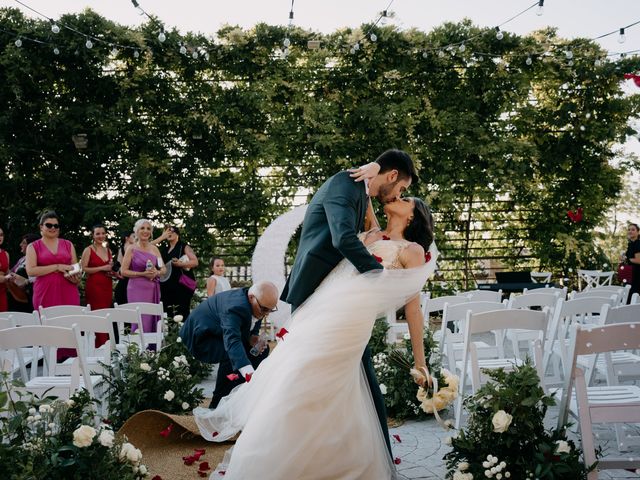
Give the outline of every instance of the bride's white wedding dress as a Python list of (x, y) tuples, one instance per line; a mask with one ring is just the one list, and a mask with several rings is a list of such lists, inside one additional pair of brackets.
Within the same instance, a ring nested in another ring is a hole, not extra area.
[[(249, 383), (242, 384), (223, 399), (215, 410), (199, 408), (194, 411), (195, 419), (204, 438), (211, 441), (227, 440), (242, 431), (235, 445), (210, 479), (270, 480), (353, 479), (374, 480), (395, 478), (395, 468), (388, 453), (366, 380), (361, 365), (361, 358), (376, 318), (391, 308), (398, 308), (419, 292), (427, 279), (434, 272), (437, 255), (435, 244), (430, 247), (431, 260), (419, 268), (401, 270), (398, 257), (409, 241), (380, 240), (368, 246), (369, 252), (381, 258), (384, 269), (360, 275), (347, 260), (342, 260), (308, 300), (295, 312), (288, 328), (289, 332), (257, 370)], [(225, 470), (224, 477), (219, 476), (219, 469)]]

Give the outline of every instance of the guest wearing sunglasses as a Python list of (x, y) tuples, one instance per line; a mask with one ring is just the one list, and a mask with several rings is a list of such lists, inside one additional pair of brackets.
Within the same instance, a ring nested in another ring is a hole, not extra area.
[(254, 371), (269, 354), (268, 346), (259, 340), (259, 331), (262, 320), (277, 309), (278, 291), (272, 282), (259, 282), (251, 287), (225, 291), (208, 298), (192, 311), (180, 331), (181, 338), (191, 353), (199, 360), (209, 363), (220, 363), (210, 408), (215, 408), (223, 397), (227, 396), (234, 387), (250, 379)]
[(78, 288), (80, 277), (79, 265), (75, 266), (78, 262), (75, 248), (71, 242), (59, 237), (61, 225), (58, 215), (53, 211), (48, 211), (42, 215), (39, 222), (41, 238), (27, 246), (26, 255), (26, 271), (29, 277), (35, 277), (35, 282), (33, 288), (33, 309), (62, 305), (80, 305), (80, 298)]

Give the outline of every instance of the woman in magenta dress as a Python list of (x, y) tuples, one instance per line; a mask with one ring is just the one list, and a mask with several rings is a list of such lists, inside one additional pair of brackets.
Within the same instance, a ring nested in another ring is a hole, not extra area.
[(26, 255), (26, 269), (29, 276), (36, 277), (33, 289), (33, 304), (34, 308), (64, 305), (80, 305), (80, 298), (78, 288), (81, 273), (76, 273), (72, 275), (67, 274), (77, 262), (76, 252), (72, 242), (59, 238), (60, 230), (59, 218), (55, 212), (50, 211), (43, 214), (40, 220), (41, 239), (28, 245)]
[(4, 232), (2, 228), (0, 228), (0, 312), (4, 312), (8, 310), (8, 303), (6, 282), (10, 279), (9, 273), (9, 256), (7, 251), (2, 248), (4, 240)]
[[(102, 225), (95, 225), (92, 229), (93, 244), (84, 249), (81, 259), (81, 263), (83, 270), (87, 275), (85, 287), (85, 298), (88, 305), (94, 310), (112, 307), (113, 301), (112, 270), (113, 263), (111, 251), (106, 245), (106, 228)], [(108, 339), (108, 333), (96, 333), (95, 346), (98, 347), (105, 343)]]
[[(137, 302), (160, 303), (160, 295), (159, 276), (166, 272), (166, 268), (161, 260), (161, 255), (157, 247), (151, 243), (152, 227), (150, 221), (145, 219), (139, 219), (134, 226), (134, 233), (136, 237), (136, 242), (126, 250), (122, 263), (121, 274), (128, 278), (127, 295), (128, 302)], [(155, 332), (159, 317), (150, 315), (142, 315), (142, 320), (145, 332)]]

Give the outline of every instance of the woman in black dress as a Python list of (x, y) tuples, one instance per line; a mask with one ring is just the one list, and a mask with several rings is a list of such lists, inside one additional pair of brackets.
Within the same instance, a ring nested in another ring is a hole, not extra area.
[(165, 310), (169, 316), (181, 315), (186, 319), (190, 312), (190, 304), (195, 288), (195, 275), (193, 269), (198, 266), (198, 260), (191, 247), (180, 239), (180, 232), (177, 227), (169, 226), (159, 238), (153, 241), (157, 244), (163, 240), (167, 240), (167, 244), (163, 245), (159, 248), (165, 265), (171, 264), (171, 274), (169, 278), (161, 283), (161, 297)]
[(126, 304), (128, 302), (127, 297), (128, 278), (121, 275), (120, 271), (120, 267), (126, 251), (129, 246), (135, 244), (135, 236), (133, 232), (128, 233), (123, 235), (122, 234), (120, 240), (121, 240), (116, 259), (116, 264), (114, 265), (114, 269), (117, 273), (118, 282), (114, 290), (114, 302), (120, 305)]
[(632, 267), (632, 278), (631, 289), (629, 293), (629, 297), (627, 303), (629, 303), (633, 293), (640, 293), (640, 237), (639, 239), (640, 230), (637, 224), (631, 223), (628, 227), (628, 246), (625, 254), (626, 260)]

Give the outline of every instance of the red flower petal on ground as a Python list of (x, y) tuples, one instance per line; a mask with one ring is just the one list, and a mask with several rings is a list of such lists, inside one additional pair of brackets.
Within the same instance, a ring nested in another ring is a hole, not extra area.
[(373, 256), (378, 263), (382, 263), (383, 259), (380, 257), (376, 255), (373, 255)]
[(289, 333), (287, 329), (283, 327), (274, 335), (278, 338), (283, 339), (286, 334)]
[(399, 465), (401, 463), (401, 459), (399, 457), (395, 457), (394, 460), (394, 464)]
[(250, 381), (252, 377), (252, 373), (247, 373), (245, 376), (245, 378), (246, 382), (250, 382)]
[(210, 467), (207, 461), (200, 463), (199, 468), (200, 471), (203, 471), (210, 470)]
[[(201, 454), (201, 455), (205, 453), (207, 451), (204, 449), (194, 449), (194, 452)], [(214, 432), (213, 435), (214, 436), (218, 435), (218, 433), (216, 432)]]
[(189, 455), (191, 456), (182, 457), (185, 465), (192, 465), (195, 461), (196, 460), (193, 456)]
[(156, 475), (150, 480), (162, 480), (162, 477), (158, 476), (160, 475)]
[(226, 471), (219, 471), (218, 474), (224, 476), (226, 472)]
[(388, 235), (383, 235), (382, 238), (382, 240), (391, 240), (390, 237), (386, 236)]
[(173, 428), (173, 424), (169, 424), (165, 429), (160, 432), (160, 435), (164, 437), (164, 438), (168, 438)]
[(199, 476), (204, 478), (208, 476), (208, 473), (205, 471), (198, 471)]
[(425, 255), (425, 263), (428, 263), (430, 261), (432, 256), (431, 257), (431, 252), (426, 252)]
[(239, 379), (239, 375), (234, 373), (230, 373), (232, 374), (227, 375), (227, 378), (231, 381), (235, 381)]
[[(220, 434), (217, 432), (212, 432), (212, 437), (214, 438)], [(203, 452), (204, 454), (204, 449)]]
[(195, 461), (199, 461), (200, 457), (204, 454), (204, 451), (200, 450), (198, 450), (192, 455), (191, 456)]
[(402, 441), (399, 435), (398, 434), (394, 434), (392, 435), (395, 440), (399, 443), (402, 443)]

